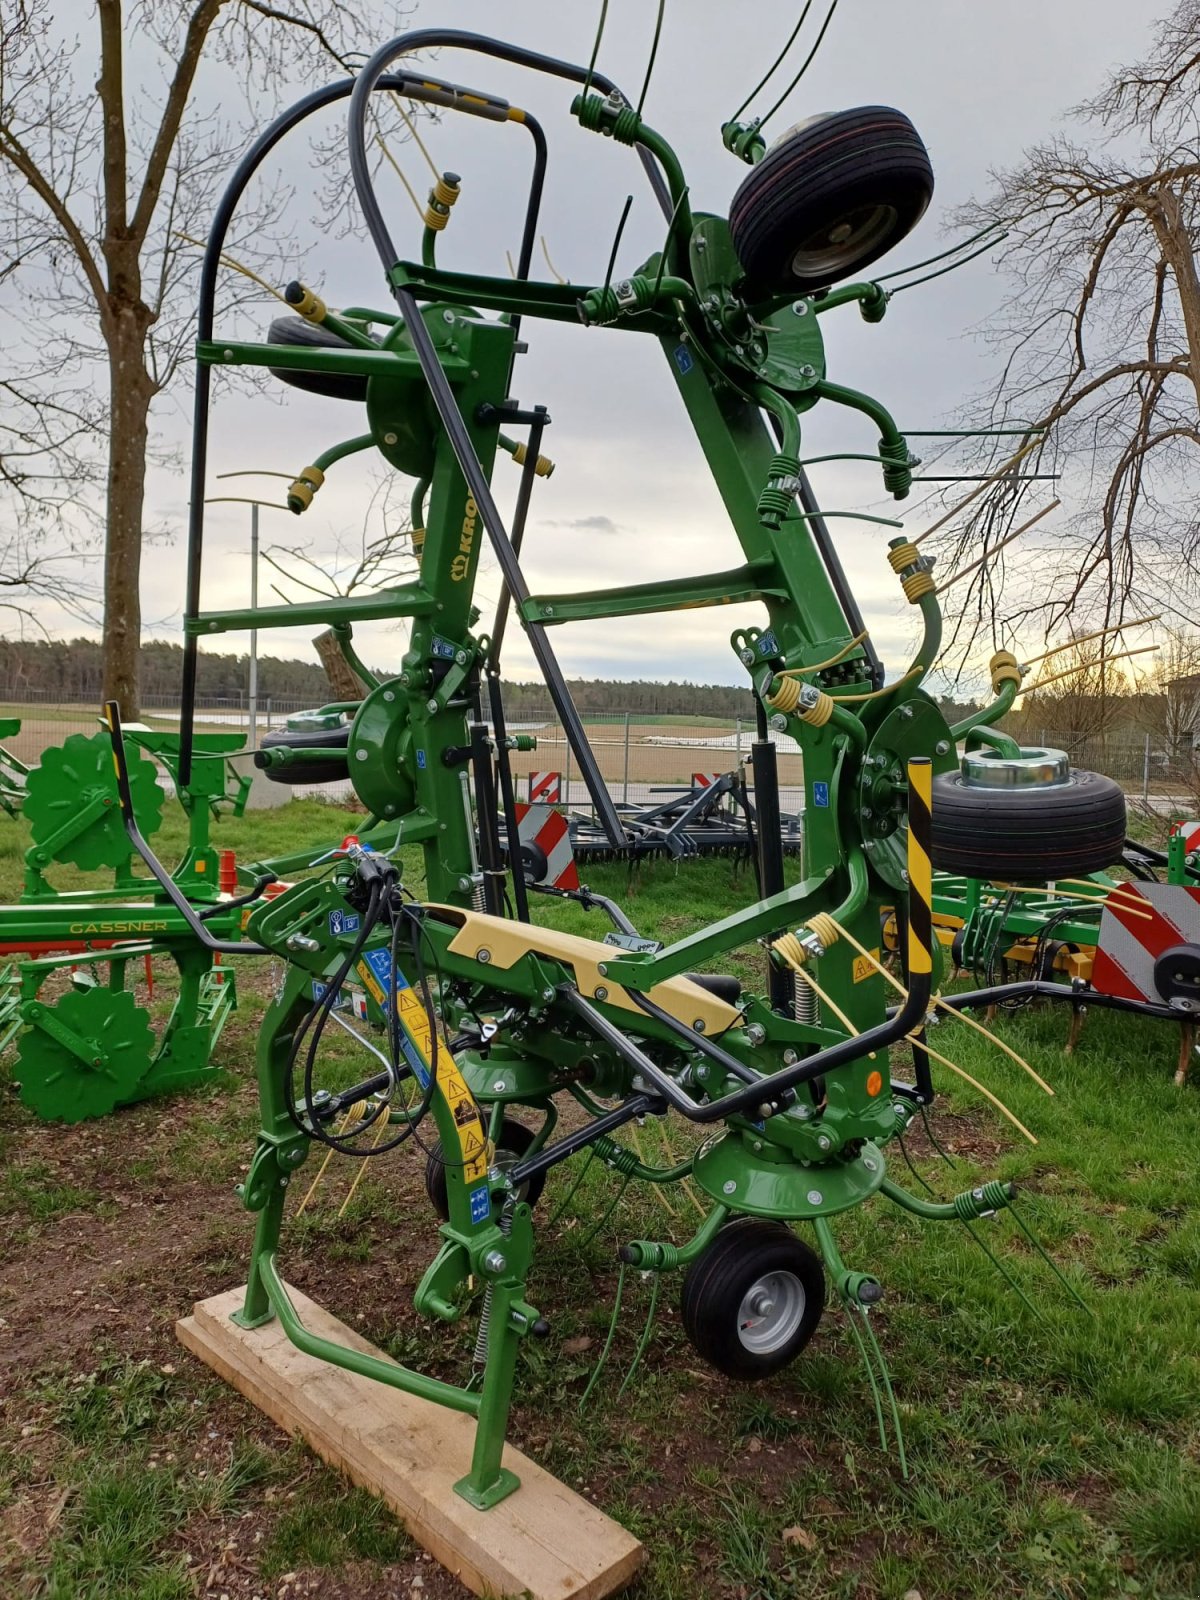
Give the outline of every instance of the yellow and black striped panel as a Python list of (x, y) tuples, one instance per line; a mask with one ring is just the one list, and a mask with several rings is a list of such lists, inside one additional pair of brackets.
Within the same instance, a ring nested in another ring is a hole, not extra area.
[(932, 766), (928, 758), (912, 758), (908, 764), (908, 832), (907, 863), (909, 879), (908, 968), (910, 974), (929, 974), (932, 969), (932, 879), (931, 846)]

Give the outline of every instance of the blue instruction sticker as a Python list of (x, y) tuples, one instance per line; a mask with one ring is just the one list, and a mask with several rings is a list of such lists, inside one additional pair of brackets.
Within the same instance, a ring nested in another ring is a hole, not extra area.
[(755, 649), (759, 658), (765, 660), (781, 654), (777, 639), (772, 630), (767, 630), (760, 635), (755, 644)]
[(812, 788), (813, 792), (813, 803), (815, 807), (827, 808), (829, 804), (829, 787), (826, 782), (814, 781)]
[(694, 363), (692, 356), (686, 347), (681, 344), (675, 348), (673, 354), (676, 365), (681, 375), (686, 375), (692, 370)]
[(343, 934), (358, 932), (360, 925), (360, 918), (358, 914), (344, 912), (338, 907), (329, 912), (328, 919), (330, 934), (336, 937)]
[(435, 635), (431, 644), (431, 654), (441, 659), (454, 660), (456, 655), (456, 647), (451, 641)]
[(473, 1223), (486, 1221), (490, 1214), (490, 1197), (487, 1185), (483, 1184), (471, 1190), (469, 1195), (470, 1209), (470, 1218)]
[(417, 749), (416, 754), (416, 765), (419, 770), (426, 770), (426, 751), (423, 749)]
[[(419, 1050), (414, 1046), (405, 1029), (413, 1028), (424, 1038), (428, 1038), (429, 1024), (422, 999), (412, 989), (402, 970), (397, 966), (395, 977), (396, 1009), (405, 1027), (401, 1029), (401, 1049), (410, 1068), (423, 1088), (429, 1085), (429, 1073)], [(388, 997), (392, 987), (392, 967), (390, 951), (387, 947), (381, 947), (366, 952), (357, 965), (357, 971), (371, 997), (386, 1016)]]

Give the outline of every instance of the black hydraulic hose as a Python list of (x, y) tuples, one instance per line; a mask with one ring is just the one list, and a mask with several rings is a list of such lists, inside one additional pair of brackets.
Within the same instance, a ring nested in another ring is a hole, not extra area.
[(1132, 1001), (1087, 987), (1077, 987), (1045, 979), (1028, 979), (999, 984), (975, 990), (939, 996), (939, 1006), (956, 1010), (984, 1008), (990, 1005), (1038, 998), (1070, 1002), (1175, 1021), (1187, 1020), (1186, 1014), (1173, 1009), (1169, 1006), (1148, 1001)]
[(597, 1036), (614, 1049), (689, 1121), (705, 1124), (720, 1121), (736, 1113), (749, 1112), (757, 1117), (759, 1106), (778, 1101), (783, 1092), (823, 1075), (842, 1065), (900, 1041), (923, 1020), (931, 992), (930, 974), (915, 974), (905, 1001), (892, 1018), (863, 1033), (828, 1047), (794, 1065), (764, 1076), (718, 1100), (699, 1106), (677, 1083), (571, 986), (561, 986), (557, 993)]
[(241, 896), (219, 902), (197, 912), (199, 920), (204, 921), (240, 908), (257, 900), (269, 885), (279, 881), (274, 872), (254, 879), (252, 888)]
[[(393, 293), (433, 399), (460, 468), (481, 517), (509, 590), (519, 606), (523, 607), (531, 596), (450, 384), (412, 292), (408, 288), (395, 287)], [(525, 630), (604, 831), (614, 849), (627, 847), (626, 835), (543, 625), (526, 621)]]
[(706, 1037), (694, 1030), (649, 999), (647, 995), (631, 989), (626, 992), (640, 1009), (676, 1034), (686, 1044), (717, 1064), (727, 1073), (745, 1083), (757, 1083), (761, 1081), (762, 1075), (738, 1060)]
[(517, 1189), (530, 1178), (548, 1170), (608, 1133), (647, 1113), (656, 1113), (662, 1110), (661, 1102), (655, 1097), (640, 1093), (632, 1096), (613, 1111), (568, 1134), (552, 1146), (521, 1162), (509, 1170), (509, 1179)]
[[(367, 226), (387, 272), (400, 259), (389, 234), (371, 175), (366, 136), (366, 114), (370, 94), (390, 66), (401, 56), (421, 49), (460, 48), (581, 84), (589, 82), (588, 69), (472, 31), (433, 28), (413, 30), (386, 43), (369, 59), (356, 80), (349, 110), (349, 152), (352, 177)], [(646, 147), (637, 144), (636, 151), (665, 217), (669, 220), (673, 214), (673, 202), (657, 161)], [(620, 93), (610, 79), (593, 70), (589, 81), (605, 94)]]
[(115, 701), (106, 702), (105, 709), (117, 778), (119, 800), (125, 831), (136, 853), (145, 864), (160, 887), (203, 946), (216, 953), (228, 954), (266, 955), (269, 951), (256, 943), (213, 939), (190, 903), (141, 835), (134, 812), (127, 756), (122, 735), (119, 708)]
[(860, 646), (868, 663), (871, 684), (874, 689), (881, 688), (885, 678), (885, 669), (867, 630), (858, 602), (849, 584), (834, 542), (806, 472), (800, 468), (798, 497), (802, 510), (807, 514), (807, 525), (812, 535), (852, 636), (865, 635)]

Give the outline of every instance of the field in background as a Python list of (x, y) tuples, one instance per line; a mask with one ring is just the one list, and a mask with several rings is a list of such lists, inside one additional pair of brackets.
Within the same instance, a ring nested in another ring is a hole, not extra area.
[[(751, 1389), (707, 1370), (680, 1334), (675, 1277), (664, 1279), (660, 1314), (638, 1375), (618, 1394), (643, 1327), (650, 1285), (630, 1274), (607, 1368), (586, 1409), (579, 1402), (608, 1330), (619, 1242), (634, 1236), (685, 1240), (699, 1219), (689, 1195), (630, 1189), (611, 1213), (612, 1175), (591, 1168), (558, 1222), (548, 1222), (578, 1171), (570, 1162), (549, 1177), (530, 1297), (552, 1324), (549, 1340), (524, 1348), (515, 1441), (645, 1539), (651, 1559), (635, 1600), (963, 1600), (1193, 1600), (1200, 1587), (1200, 1211), (1192, 1202), (1200, 1127), (1200, 1083), (1174, 1088), (1175, 1029), (1116, 1015), (1091, 1014), (1073, 1058), (1061, 1054), (1067, 1019), (1055, 1011), (1002, 1014), (995, 1027), (1055, 1085), (1047, 1100), (1002, 1053), (951, 1021), (938, 1026), (938, 1047), (998, 1092), (1041, 1141), (1034, 1149), (934, 1063), (945, 1092), (934, 1119), (952, 1171), (921, 1136), (889, 1158), (897, 1181), (948, 1195), (992, 1175), (1018, 1182), (1030, 1218), (1095, 1315), (1077, 1310), (1008, 1220), (982, 1226), (1036, 1311), (1019, 1301), (961, 1229), (923, 1225), (877, 1202), (835, 1228), (847, 1262), (880, 1275), (887, 1293), (876, 1323), (891, 1364), (910, 1451), (910, 1479), (879, 1448), (869, 1391), (840, 1312), (829, 1311), (810, 1349), (787, 1373)], [(220, 1043), (227, 1080), (209, 1090), (65, 1130), (34, 1122), (7, 1087), (0, 1091), (0, 1592), (26, 1600), (397, 1600), (463, 1600), (465, 1591), (419, 1555), (390, 1515), (295, 1446), (175, 1344), (172, 1323), (193, 1301), (241, 1281), (252, 1224), (233, 1191), (245, 1174), (255, 1130), (254, 1040), (275, 964), (240, 963), (241, 1006)], [(437, 1246), (419, 1152), (410, 1145), (374, 1164), (351, 1196), (357, 1163), (335, 1159), (305, 1214), (285, 1234), (286, 1276), (395, 1356), (444, 1377), (461, 1378), (471, 1335), (417, 1320), (411, 1290)], [(671, 940), (747, 901), (753, 877), (727, 860), (594, 869), (592, 885), (621, 899), (643, 931)], [(216, 830), (248, 857), (338, 837), (355, 817), (305, 802)], [(687, 1147), (690, 1131), (676, 1117), (631, 1133), (651, 1161)], [(0, 822), (0, 895), (17, 885), (24, 825)], [(599, 915), (536, 902), (546, 919), (599, 935)], [(167, 857), (184, 839), (179, 812), (171, 805), (157, 843)], [(753, 947), (728, 964), (753, 981), (762, 969)]]

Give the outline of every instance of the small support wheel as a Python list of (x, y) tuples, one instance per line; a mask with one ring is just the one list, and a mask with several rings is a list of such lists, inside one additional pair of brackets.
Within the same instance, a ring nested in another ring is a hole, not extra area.
[[(527, 1153), (535, 1138), (534, 1132), (514, 1119), (506, 1116), (503, 1120), (500, 1140), (495, 1153), (495, 1163), (502, 1168), (512, 1166)], [(425, 1178), (426, 1192), (435, 1212), (444, 1221), (449, 1220), (449, 1206), (446, 1170), (440, 1141), (432, 1147), (427, 1158)], [(535, 1207), (545, 1185), (545, 1173), (539, 1173), (517, 1189), (518, 1199)]]
[(734, 195), (729, 214), (731, 238), (751, 293), (810, 293), (858, 273), (899, 243), (918, 222), (932, 198), (934, 183), (929, 156), (911, 121), (902, 113), (890, 107), (867, 106), (816, 116), (787, 131), (748, 174)]
[(751, 1382), (767, 1377), (791, 1362), (810, 1341), (824, 1311), (825, 1279), (821, 1258), (782, 1223), (744, 1216), (725, 1226), (687, 1271), (682, 1290), (681, 1313), (684, 1329), (695, 1350), (711, 1365), (728, 1377)]

